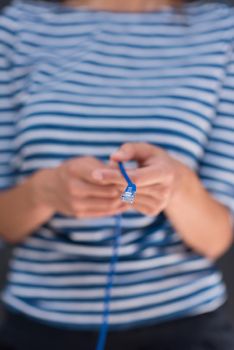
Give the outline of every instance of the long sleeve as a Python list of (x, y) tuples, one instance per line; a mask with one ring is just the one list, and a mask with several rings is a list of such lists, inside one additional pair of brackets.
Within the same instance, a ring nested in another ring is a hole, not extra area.
[(200, 165), (199, 174), (206, 189), (219, 201), (230, 209), (234, 216), (234, 52), (232, 58), (228, 66), (226, 77), (222, 89), (219, 101), (218, 109), (212, 127), (205, 150), (204, 156)]
[(13, 54), (15, 37), (14, 31), (15, 23), (6, 17), (0, 15), (0, 189), (6, 189), (12, 186), (15, 181), (15, 172), (13, 164), (14, 149), (13, 142), (15, 135), (15, 124), (16, 104), (14, 100), (15, 94), (15, 89), (14, 78), (12, 72), (12, 63), (11, 59)]

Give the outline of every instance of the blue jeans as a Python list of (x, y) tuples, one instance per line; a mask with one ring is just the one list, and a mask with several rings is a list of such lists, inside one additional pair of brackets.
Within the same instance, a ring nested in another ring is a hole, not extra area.
[[(226, 313), (226, 307), (223, 306), (214, 312), (164, 323), (163, 324), (122, 331), (113, 331), (109, 333), (106, 348), (108, 350), (234, 350), (234, 331)], [(31, 320), (26, 317), (21, 315), (17, 315), (7, 311), (6, 319), (0, 333), (0, 350), (86, 350), (95, 350), (95, 346), (97, 341), (97, 333), (89, 331), (74, 331), (57, 329)]]

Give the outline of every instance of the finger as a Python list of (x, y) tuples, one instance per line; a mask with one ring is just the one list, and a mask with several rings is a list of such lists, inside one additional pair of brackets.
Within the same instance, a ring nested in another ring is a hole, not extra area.
[(111, 159), (112, 160), (117, 162), (122, 161), (136, 160), (140, 163), (144, 162), (147, 159), (157, 154), (160, 150), (159, 148), (147, 143), (126, 143), (121, 146), (116, 152), (112, 154)]
[(128, 171), (128, 175), (137, 186), (138, 187), (142, 187), (156, 185), (162, 185), (163, 183), (167, 183), (169, 182), (171, 178), (171, 174), (168, 172), (164, 170), (166, 169), (162, 167), (155, 165), (149, 166), (132, 170), (131, 169)]
[(71, 181), (69, 190), (71, 195), (76, 197), (79, 198), (91, 197), (106, 198), (115, 198), (119, 196), (120, 194), (119, 188), (117, 186), (113, 184), (109, 185), (103, 184), (98, 184), (100, 185), (89, 183), (87, 182), (74, 179), (75, 180)]
[(167, 205), (170, 198), (170, 196), (169, 192), (165, 192), (165, 194), (160, 196), (160, 195), (155, 194), (154, 196), (139, 194), (135, 197), (135, 202), (133, 202), (137, 205), (140, 203), (145, 204), (150, 207), (153, 208), (161, 208), (165, 209), (165, 208)]
[(123, 177), (119, 170), (111, 169), (99, 169), (101, 168), (94, 170), (92, 174), (93, 178), (103, 184), (114, 184), (123, 186), (125, 185), (126, 187), (126, 181)]
[(170, 191), (169, 187), (164, 185), (165, 184), (155, 184), (157, 185), (152, 185), (141, 187), (139, 186), (137, 190), (137, 194), (138, 196), (141, 195), (147, 196), (160, 199), (160, 198), (164, 198), (168, 196), (170, 192)]
[(74, 177), (77, 178), (94, 183), (96, 183), (95, 179), (92, 177), (92, 173), (94, 169), (101, 168), (106, 168), (108, 167), (99, 160), (93, 157), (77, 157), (79, 158), (74, 158), (67, 161), (66, 166), (69, 174)]
[[(155, 164), (150, 166), (134, 169), (127, 169), (127, 173), (132, 182), (137, 185), (137, 187), (151, 186), (152, 185), (166, 183), (170, 181), (171, 177), (170, 172), (167, 172), (164, 167)], [(126, 185), (126, 181), (123, 176), (119, 170), (109, 169), (96, 169), (93, 173), (93, 177), (98, 181), (103, 184), (114, 184), (123, 186)]]
[(94, 218), (101, 217), (112, 216), (120, 214), (127, 211), (128, 209), (128, 207), (124, 205), (121, 206), (121, 207), (114, 209), (102, 211), (85, 211), (81, 212), (76, 215), (79, 218)]
[(133, 206), (135, 210), (139, 211), (146, 215), (150, 216), (154, 216), (159, 214), (164, 208), (164, 201), (147, 196), (141, 195), (140, 194), (137, 198), (137, 195)]
[(120, 197), (114, 200), (90, 197), (91, 198), (86, 198), (81, 201), (78, 200), (76, 204), (74, 205), (77, 211), (104, 211), (113, 210), (123, 205), (123, 203)]
[[(132, 170), (127, 170), (127, 173), (132, 182), (136, 184), (138, 186), (147, 186), (152, 185), (156, 183), (160, 184), (160, 182), (163, 178), (159, 170), (157, 175), (156, 171), (155, 171), (154, 167), (147, 167), (145, 168), (140, 168)], [(123, 176), (120, 172), (119, 170), (109, 169), (96, 169), (93, 173), (93, 177), (98, 181), (103, 184), (114, 184), (123, 186), (126, 185), (126, 181)]]
[(162, 202), (162, 200), (147, 195), (137, 194), (135, 198), (134, 205), (134, 207), (141, 204), (151, 208), (155, 208), (161, 206)]

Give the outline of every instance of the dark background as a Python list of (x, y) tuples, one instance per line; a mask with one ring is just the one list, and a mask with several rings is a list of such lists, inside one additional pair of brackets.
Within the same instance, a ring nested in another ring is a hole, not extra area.
[[(233, 269), (234, 263), (234, 247), (232, 247), (228, 253), (218, 262), (218, 264), (223, 272), (224, 278), (226, 282), (228, 289), (229, 296), (228, 307), (230, 315), (234, 325), (234, 273)], [(8, 247), (0, 247), (0, 290), (4, 284), (5, 276), (7, 268), (7, 264), (10, 254), (10, 248)], [(0, 0), (0, 9), (4, 6), (9, 3), (9, 0)], [(2, 319), (2, 315), (1, 308), (0, 306), (0, 320)], [(234, 5), (234, 0), (229, 1)]]

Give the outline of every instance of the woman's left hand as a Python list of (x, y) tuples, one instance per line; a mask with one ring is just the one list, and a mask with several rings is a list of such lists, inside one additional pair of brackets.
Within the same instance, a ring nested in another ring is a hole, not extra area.
[(118, 184), (123, 192), (126, 187), (126, 182), (120, 172), (114, 164), (119, 161), (124, 162), (132, 160), (137, 161), (139, 167), (135, 169), (128, 169), (127, 172), (133, 183), (135, 183), (137, 187), (137, 192), (133, 208), (142, 213), (149, 216), (155, 216), (167, 208), (174, 193), (178, 190), (180, 182), (182, 163), (171, 157), (167, 152), (160, 148), (146, 143), (129, 143), (125, 144), (111, 156), (111, 163), (112, 165), (110, 169), (100, 169), (94, 171), (93, 175), (95, 179), (107, 184)]

